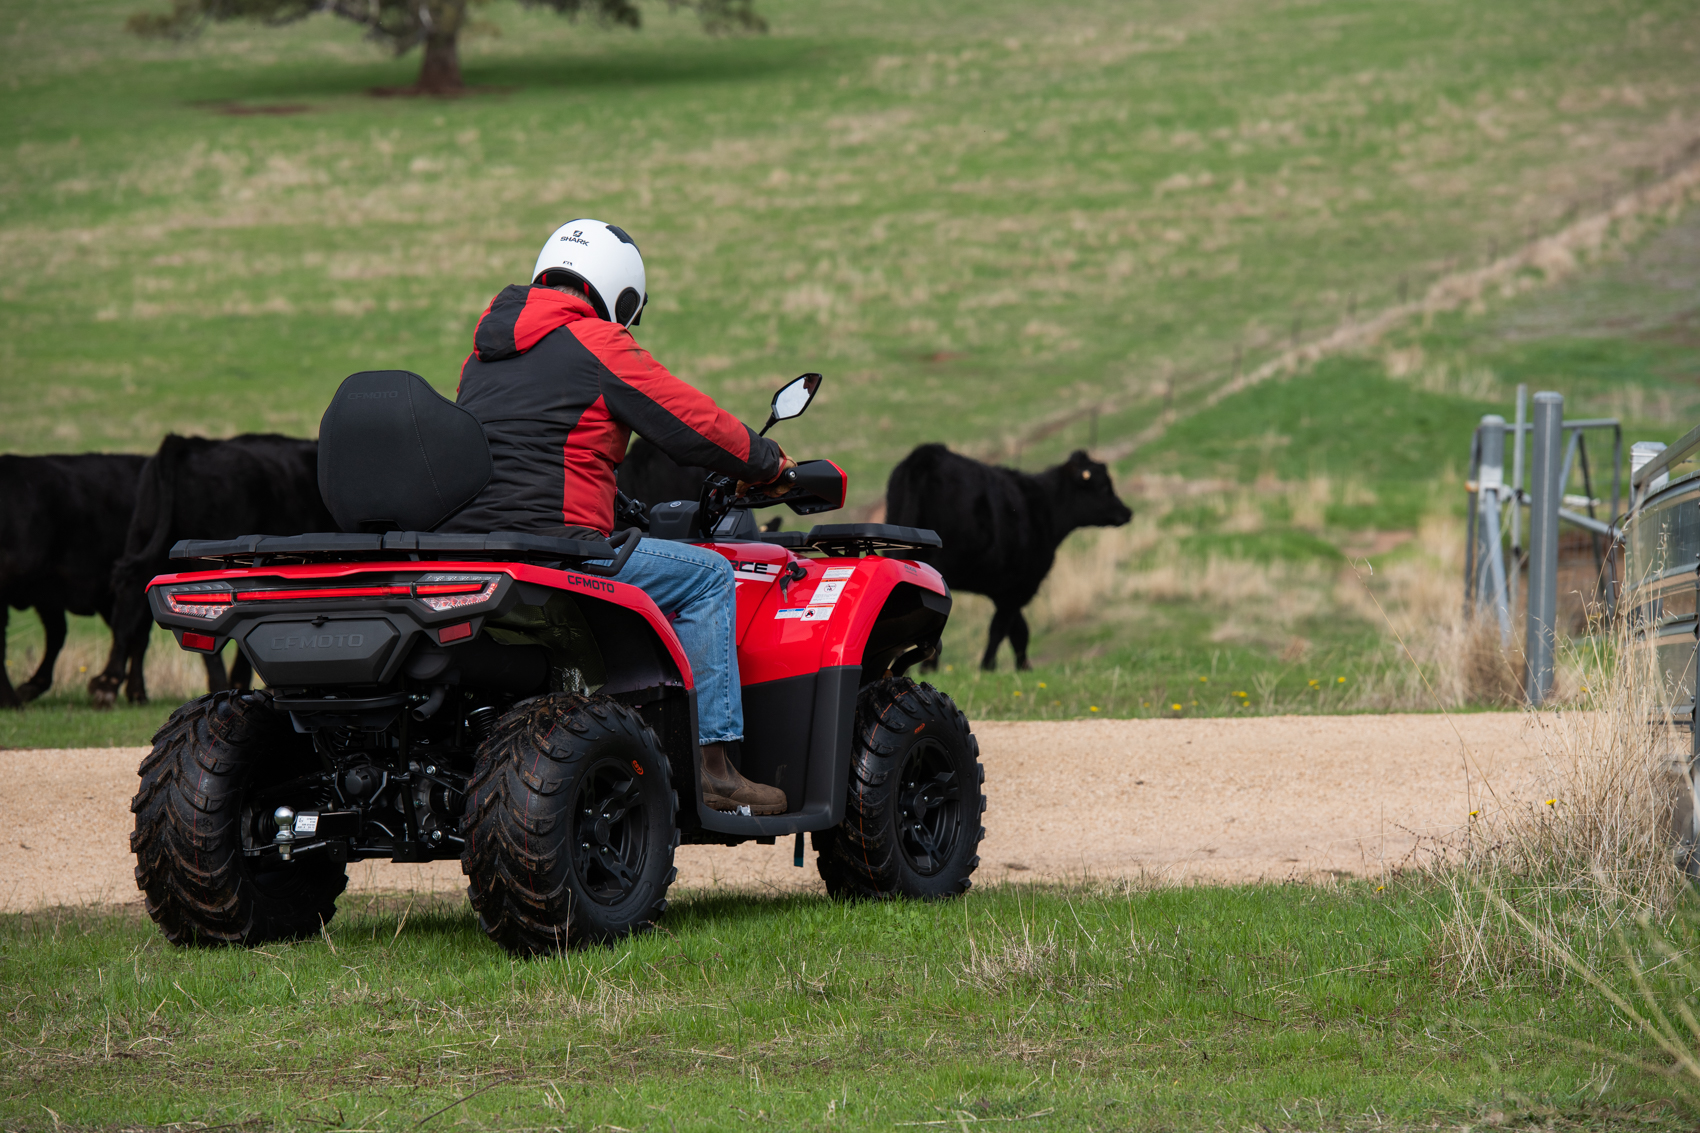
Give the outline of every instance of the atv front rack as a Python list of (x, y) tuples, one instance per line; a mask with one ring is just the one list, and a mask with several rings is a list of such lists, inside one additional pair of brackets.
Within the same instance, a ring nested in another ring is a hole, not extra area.
[[(934, 531), (895, 525), (874, 523), (814, 525), (805, 537), (792, 544), (785, 545), (817, 550), (831, 556), (860, 556), (886, 550), (912, 550), (942, 547), (942, 540)], [(766, 538), (774, 542), (773, 535), (788, 535), (793, 533), (776, 532)]]
[[(392, 560), (427, 561), (442, 559), (550, 562), (570, 562), (577, 572), (606, 576), (617, 575), (636, 548), (641, 533), (630, 528), (609, 540), (570, 539), (513, 532), (482, 534), (450, 534), (394, 531), (381, 533), (316, 533), (293, 536), (250, 535), (228, 540), (183, 540), (172, 546), (171, 559), (214, 561), (231, 568), (316, 562)], [(608, 566), (592, 565), (592, 560), (613, 560)]]

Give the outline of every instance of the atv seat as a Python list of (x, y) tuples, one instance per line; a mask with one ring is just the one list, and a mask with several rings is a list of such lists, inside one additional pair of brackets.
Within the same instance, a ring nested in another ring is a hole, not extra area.
[(478, 418), (438, 393), (420, 376), (405, 370), (356, 372), (342, 382), (321, 420), (318, 461), (318, 483), (325, 505), (345, 532), (431, 531), (468, 504), (487, 485), (493, 469), (487, 441)]

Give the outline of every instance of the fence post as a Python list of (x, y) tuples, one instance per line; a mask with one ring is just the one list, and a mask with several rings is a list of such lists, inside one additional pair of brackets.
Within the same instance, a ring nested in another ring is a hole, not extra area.
[(1472, 586), (1477, 614), (1484, 604), (1490, 604), (1499, 624), (1502, 644), (1509, 645), (1512, 630), (1508, 601), (1506, 572), (1502, 546), (1501, 518), (1503, 511), (1504, 479), (1505, 420), (1499, 415), (1485, 415), (1479, 424), (1480, 450), (1478, 477), (1478, 518), (1475, 528), (1478, 544), (1474, 559), (1477, 571)]
[(1540, 707), (1552, 686), (1556, 637), (1556, 585), (1559, 511), (1563, 488), (1561, 481), (1563, 396), (1556, 392), (1544, 391), (1534, 394), (1532, 420), (1531, 501), (1526, 652), (1526, 695), (1529, 706)]
[(1519, 384), (1517, 388), (1515, 426), (1513, 437), (1513, 471), (1508, 493), (1513, 503), (1510, 518), (1510, 543), (1511, 559), (1508, 565), (1508, 607), (1515, 609), (1518, 602), (1518, 586), (1522, 560), (1522, 533), (1521, 526), (1524, 483), (1528, 389), (1526, 384)]

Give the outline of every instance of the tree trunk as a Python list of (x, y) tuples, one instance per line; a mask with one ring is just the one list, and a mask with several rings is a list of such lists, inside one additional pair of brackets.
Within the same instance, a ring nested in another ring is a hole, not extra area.
[(465, 90), (458, 58), (458, 44), (459, 20), (436, 27), (425, 39), (423, 60), (417, 85), (421, 93), (434, 95), (457, 94)]

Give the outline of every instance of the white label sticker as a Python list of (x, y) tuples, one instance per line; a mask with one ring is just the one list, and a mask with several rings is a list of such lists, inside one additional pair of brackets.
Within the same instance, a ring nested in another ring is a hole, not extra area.
[(315, 834), (320, 816), (315, 812), (297, 814), (294, 825), (294, 832), (298, 834)]
[(833, 606), (810, 606), (803, 613), (800, 620), (809, 621), (829, 620), (833, 613)]
[(805, 608), (782, 608), (777, 611), (774, 616), (777, 619), (800, 619), (805, 615)]
[(844, 581), (828, 581), (820, 583), (810, 601), (810, 605), (831, 605), (835, 603), (846, 585)]
[(824, 572), (824, 578), (830, 580), (852, 578), (855, 572), (855, 568), (830, 568)]

